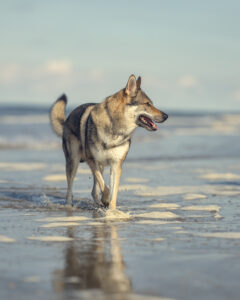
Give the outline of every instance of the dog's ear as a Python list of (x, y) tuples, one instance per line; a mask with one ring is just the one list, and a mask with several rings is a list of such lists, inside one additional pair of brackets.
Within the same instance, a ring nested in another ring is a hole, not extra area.
[(131, 75), (128, 80), (125, 90), (126, 94), (131, 97), (132, 97), (136, 96), (138, 88), (137, 89), (137, 84), (136, 77), (133, 75)]
[(140, 89), (141, 85), (141, 77), (139, 76), (137, 80), (137, 89)]

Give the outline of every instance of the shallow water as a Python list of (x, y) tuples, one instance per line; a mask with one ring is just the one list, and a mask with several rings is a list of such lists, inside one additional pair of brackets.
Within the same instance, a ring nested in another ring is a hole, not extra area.
[(64, 168), (64, 159), (58, 138), (53, 135), (48, 123), (47, 110), (34, 108), (19, 109), (1, 108), (0, 113), (0, 231), (0, 299), (132, 299), (239, 299), (239, 280), (240, 220), (239, 215), (240, 201), (240, 141), (239, 137), (240, 115), (202, 114), (170, 114), (168, 121), (160, 126), (160, 130), (154, 134), (140, 129), (135, 134), (128, 157), (124, 165), (118, 199), (118, 211), (107, 212), (96, 207), (90, 197), (92, 178), (86, 165), (81, 164), (75, 181), (73, 207), (66, 207), (64, 198), (66, 191)]

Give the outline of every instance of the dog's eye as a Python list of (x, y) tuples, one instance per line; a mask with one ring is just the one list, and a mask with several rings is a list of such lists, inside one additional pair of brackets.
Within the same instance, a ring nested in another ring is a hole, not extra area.
[(139, 105), (139, 104), (136, 100), (132, 100), (128, 105), (133, 106)]
[(148, 106), (150, 106), (152, 105), (148, 102), (144, 103)]

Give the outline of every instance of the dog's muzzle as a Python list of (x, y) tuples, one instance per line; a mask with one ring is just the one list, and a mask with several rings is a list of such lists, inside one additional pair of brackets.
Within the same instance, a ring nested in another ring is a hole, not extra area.
[(153, 118), (154, 122), (158, 123), (162, 123), (167, 120), (168, 116), (167, 114), (162, 112), (162, 114), (158, 116), (156, 116)]
[(155, 131), (159, 129), (155, 123), (161, 123), (165, 121), (168, 117), (168, 115), (164, 113), (160, 114), (162, 115), (155, 116), (151, 118), (150, 117), (149, 115), (144, 115), (144, 114), (139, 116), (137, 124), (138, 124), (138, 126), (142, 127), (150, 131)]

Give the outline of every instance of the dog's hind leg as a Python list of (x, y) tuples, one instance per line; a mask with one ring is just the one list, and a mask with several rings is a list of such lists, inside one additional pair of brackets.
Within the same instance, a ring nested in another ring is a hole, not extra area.
[(68, 159), (66, 162), (66, 168), (67, 184), (68, 184), (66, 200), (68, 205), (72, 205), (72, 197), (73, 199), (72, 193), (72, 189), (73, 183), (77, 170), (79, 162), (78, 158), (77, 160), (73, 158), (74, 159)]
[(65, 154), (66, 162), (66, 168), (67, 186), (68, 184), (67, 192), (66, 201), (68, 205), (72, 205), (72, 189), (73, 183), (78, 167), (80, 159), (80, 153), (79, 149), (80, 145), (78, 140), (72, 137), (71, 139), (67, 141), (63, 138), (63, 149)]
[(88, 163), (89, 167), (90, 167), (94, 177), (94, 183), (92, 195), (95, 193), (96, 189), (98, 189), (97, 185), (99, 186), (102, 193), (102, 197), (101, 200), (102, 204), (106, 207), (109, 205), (110, 199), (109, 189), (106, 185), (102, 176), (102, 174), (103, 170), (99, 164), (91, 160), (89, 160)]

